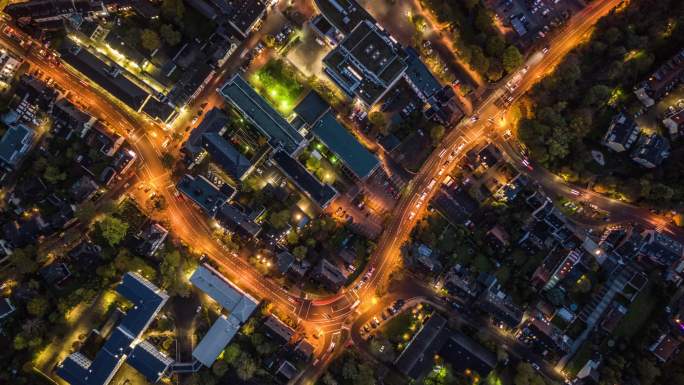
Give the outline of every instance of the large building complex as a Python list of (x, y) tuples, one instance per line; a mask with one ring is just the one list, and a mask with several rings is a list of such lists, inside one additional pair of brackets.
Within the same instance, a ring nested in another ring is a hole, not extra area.
[(98, 351), (92, 360), (80, 352), (72, 353), (57, 367), (57, 374), (72, 385), (105, 385), (109, 383), (122, 364), (126, 362), (139, 371), (152, 383), (156, 383), (164, 375), (173, 361), (147, 342), (143, 341), (141, 337), (168, 299), (168, 295), (141, 276), (136, 273), (127, 273), (115, 290), (133, 305), (112, 332), (102, 348)]

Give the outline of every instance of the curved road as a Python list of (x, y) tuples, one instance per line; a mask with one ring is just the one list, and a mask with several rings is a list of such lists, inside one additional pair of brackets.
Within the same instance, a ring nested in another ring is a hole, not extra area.
[[(358, 291), (346, 289), (332, 298), (313, 300), (303, 299), (284, 290), (274, 282), (265, 279), (243, 259), (223, 249), (212, 237), (212, 230), (206, 218), (193, 207), (175, 197), (170, 172), (161, 163), (163, 135), (161, 127), (114, 101), (95, 85), (87, 83), (79, 75), (53, 67), (38, 55), (29, 52), (22, 54), (30, 64), (40, 69), (63, 88), (68, 90), (95, 116), (109, 123), (111, 128), (128, 138), (140, 158), (139, 177), (163, 195), (168, 203), (167, 214), (174, 234), (198, 251), (205, 253), (217, 264), (226, 270), (235, 282), (260, 297), (271, 301), (295, 314), (308, 332), (323, 332), (325, 346), (330, 347), (333, 339), (337, 338), (336, 346), (325, 354), (327, 358), (305, 372), (299, 382), (306, 382), (318, 375), (328, 361), (341, 350), (346, 338), (339, 334), (354, 321), (355, 307), (361, 301), (360, 309), (371, 307), (373, 301), (362, 301), (374, 297), (376, 287), (387, 283), (389, 275), (400, 262), (400, 247), (406, 240), (441, 182), (435, 180), (442, 166), (447, 173), (454, 167), (460, 155), (468, 149), (470, 144), (487, 132), (487, 120), (502, 116), (502, 110), (493, 103), (504, 93), (503, 87), (493, 90), (474, 112), (481, 118), (477, 123), (463, 122), (450, 131), (407, 186), (391, 217), (386, 224), (368, 268), (373, 267), (375, 271)], [(530, 67), (512, 96), (518, 98), (562, 60), (568, 52), (581, 42), (599, 18), (611, 11), (621, 0), (595, 1), (570, 19), (563, 33), (549, 42), (550, 50), (541, 60)], [(676, 234), (683, 233), (646, 210), (584, 190), (582, 195), (599, 207), (613, 213), (613, 217), (658, 226)], [(558, 182), (557, 177), (539, 167), (531, 171), (522, 169), (545, 188), (559, 195), (573, 198), (570, 186)], [(219, 71), (219, 75), (193, 104), (197, 106), (203, 102), (220, 103), (212, 87), (222, 83), (226, 75), (231, 74), (240, 62), (232, 61)], [(521, 160), (521, 155), (509, 146), (503, 146), (511, 158)], [(21, 48), (2, 35), (2, 44), (21, 52)], [(253, 37), (242, 46), (242, 50), (250, 49), (259, 39)], [(449, 161), (448, 156), (453, 151), (459, 152), (453, 161)]]

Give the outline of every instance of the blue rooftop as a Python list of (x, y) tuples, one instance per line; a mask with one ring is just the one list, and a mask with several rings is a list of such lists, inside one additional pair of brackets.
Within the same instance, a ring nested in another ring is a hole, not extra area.
[[(135, 341), (144, 332), (168, 298), (166, 294), (154, 285), (136, 273), (129, 272), (123, 277), (122, 281), (116, 288), (117, 292), (134, 304), (118, 325), (112, 332), (102, 348), (96, 354), (92, 362), (86, 357), (78, 352), (69, 355), (57, 368), (57, 374), (63, 379), (72, 385), (107, 385), (127, 356), (131, 355), (131, 347)], [(134, 364), (144, 367), (140, 362), (144, 353), (139, 353)], [(148, 347), (144, 346), (140, 349)]]
[(168, 299), (168, 295), (152, 284), (137, 274), (128, 272), (124, 277), (122, 281), (116, 288), (117, 292), (130, 301), (133, 305), (121, 322), (121, 326), (125, 327), (130, 332), (138, 337), (148, 326), (152, 319)]
[(378, 167), (379, 163), (378, 159), (364, 147), (363, 147), (353, 135), (348, 132), (346, 128), (339, 123), (331, 112), (328, 112), (316, 123), (312, 129), (313, 134), (321, 140), (331, 151), (335, 153), (354, 174), (361, 179), (365, 178)]
[(285, 151), (289, 154), (293, 154), (304, 143), (304, 138), (275, 110), (270, 105), (267, 101), (256, 92), (240, 74), (236, 74), (222, 86), (219, 93), (232, 104), (236, 108), (259, 130), (269, 138), (269, 142), (272, 147), (282, 146)]
[(173, 359), (163, 354), (147, 341), (143, 341), (134, 348), (128, 357), (126, 362), (132, 367), (145, 376), (150, 383), (154, 383), (158, 382), (173, 362)]
[(30, 147), (34, 134), (33, 130), (22, 124), (18, 125), (11, 125), (7, 130), (0, 140), (0, 160), (10, 166), (15, 166), (26, 153)]

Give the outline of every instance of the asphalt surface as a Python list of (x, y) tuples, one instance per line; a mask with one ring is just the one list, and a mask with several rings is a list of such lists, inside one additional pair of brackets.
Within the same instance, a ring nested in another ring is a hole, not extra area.
[[(190, 204), (175, 197), (170, 172), (161, 164), (162, 144), (165, 134), (160, 126), (114, 101), (101, 90), (78, 74), (52, 65), (32, 51), (26, 51), (1, 34), (0, 44), (22, 54), (33, 67), (41, 70), (63, 88), (71, 91), (72, 95), (95, 116), (108, 122), (111, 128), (129, 139), (141, 162), (138, 173), (140, 180), (154, 187), (157, 192), (165, 197), (168, 204), (167, 212), (173, 233), (199, 251), (205, 253), (239, 285), (262, 299), (267, 299), (293, 313), (301, 320), (300, 327), (311, 334), (323, 333), (319, 340), (319, 359), (299, 377), (298, 383), (309, 383), (319, 375), (328, 363), (343, 350), (354, 325), (359, 325), (357, 310), (366, 313), (372, 308), (376, 287), (389, 281), (388, 277), (399, 261), (399, 248), (407, 240), (412, 228), (423, 214), (439, 183), (431, 183), (446, 160), (444, 155), (460, 148), (459, 154), (468, 150), (469, 146), (488, 132), (487, 119), (502, 117), (503, 110), (493, 102), (503, 94), (502, 86), (491, 91), (475, 109), (475, 114), (481, 118), (476, 122), (466, 121), (451, 130), (408, 185), (388, 221), (368, 268), (375, 270), (359, 290), (346, 289), (331, 298), (311, 300), (287, 292), (278, 285), (264, 278), (243, 259), (223, 249), (212, 237), (212, 228), (203, 214)], [(595, 1), (570, 19), (564, 32), (549, 42), (550, 51), (530, 67), (512, 96), (517, 99), (545, 74), (551, 71), (569, 51), (580, 43), (598, 19), (608, 13), (620, 0)], [(584, 197), (601, 208), (611, 212), (611, 218), (653, 225), (656, 220), (662, 228), (677, 234), (682, 233), (646, 210), (587, 191), (582, 191)], [(262, 36), (256, 33), (242, 45), (190, 107), (190, 111), (205, 102), (209, 104), (205, 110), (224, 103), (214, 90), (236, 71), (242, 60), (240, 53), (250, 50)], [(557, 177), (538, 167), (529, 170), (519, 167), (546, 189), (562, 196), (570, 197), (572, 187), (558, 182)], [(510, 158), (521, 160), (521, 155), (510, 146), (504, 146)], [(457, 162), (453, 160), (444, 166), (450, 172)], [(183, 127), (187, 119), (176, 126)]]

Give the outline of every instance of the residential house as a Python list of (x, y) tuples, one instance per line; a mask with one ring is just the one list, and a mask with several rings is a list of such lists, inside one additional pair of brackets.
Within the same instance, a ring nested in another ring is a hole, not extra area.
[(657, 134), (653, 134), (651, 135), (642, 135), (638, 141), (635, 148), (632, 152), (631, 156), (632, 160), (644, 167), (649, 168), (654, 168), (660, 165), (663, 161), (669, 157), (670, 153), (670, 145), (667, 139)]
[(651, 107), (659, 100), (666, 95), (678, 84), (684, 80), (684, 48), (656, 70), (647, 80), (643, 81), (636, 86), (634, 92), (645, 107)]
[(283, 360), (275, 372), (276, 378), (280, 379), (284, 383), (288, 383), (297, 375), (298, 371), (296, 367), (290, 362), (286, 360)]
[(682, 342), (674, 338), (668, 334), (663, 334), (649, 347), (649, 351), (662, 363), (665, 363), (675, 356), (675, 355), (679, 350), (679, 348)]
[(169, 231), (160, 224), (159, 223), (150, 221), (140, 230), (136, 237), (139, 241), (136, 250), (144, 255), (151, 256), (155, 254), (160, 249), (168, 235)]
[(439, 260), (431, 248), (424, 244), (420, 244), (416, 246), (412, 252), (413, 262), (414, 265), (431, 273), (438, 273), (442, 270), (442, 266)]
[(342, 285), (346, 282), (346, 277), (341, 271), (341, 270), (324, 258), (322, 258), (319, 263), (316, 267), (313, 272), (313, 276), (320, 282), (324, 285), (331, 290), (335, 291), (339, 290)]
[(624, 112), (621, 112), (613, 118), (603, 139), (602, 142), (605, 146), (616, 152), (623, 152), (629, 149), (636, 141), (640, 133), (640, 129), (636, 122)]
[(15, 169), (27, 153), (31, 147), (35, 133), (31, 128), (23, 124), (16, 125), (10, 125), (0, 140), (0, 162), (4, 168), (11, 170)]
[(644, 240), (641, 247), (641, 253), (655, 263), (661, 265), (670, 266), (680, 261), (684, 258), (684, 245), (662, 233), (652, 230), (648, 230), (642, 233)]
[(42, 268), (38, 272), (41, 277), (48, 285), (53, 286), (58, 286), (71, 276), (71, 272), (65, 263), (61, 262), (54, 262)]
[(11, 82), (18, 68), (21, 64), (22, 60), (14, 55), (14, 54), (4, 49), (0, 50), (0, 81), (7, 84)]
[(684, 129), (684, 107), (676, 109), (672, 108), (666, 112), (662, 121), (663, 125), (667, 128), (671, 139), (674, 140), (678, 139)]
[(11, 302), (9, 298), (2, 297), (1, 299), (0, 297), (0, 320), (2, 320), (6, 318), (12, 314), (15, 310), (15, 308)]
[(85, 201), (90, 199), (94, 196), (97, 191), (99, 187), (97, 183), (88, 175), (83, 175), (73, 183), (69, 189), (69, 196), (75, 204), (79, 204)]
[(253, 238), (258, 236), (261, 231), (261, 226), (253, 221), (251, 217), (245, 213), (236, 204), (228, 204), (226, 203), (219, 208), (217, 213), (216, 218), (221, 225), (228, 230), (233, 231), (245, 237)]
[(535, 285), (543, 285), (543, 289), (547, 290), (552, 288), (560, 281), (581, 261), (582, 255), (582, 250), (576, 250), (556, 249), (549, 254), (535, 272), (532, 279)]
[(186, 173), (180, 180), (176, 186), (180, 192), (192, 201), (208, 215), (214, 217), (220, 208), (235, 195), (235, 189), (225, 183), (220, 188), (203, 176), (194, 177)]
[(269, 315), (264, 322), (264, 327), (266, 331), (266, 335), (271, 339), (277, 344), (281, 346), (288, 344), (294, 335), (295, 334), (295, 330), (286, 324), (274, 315)]

